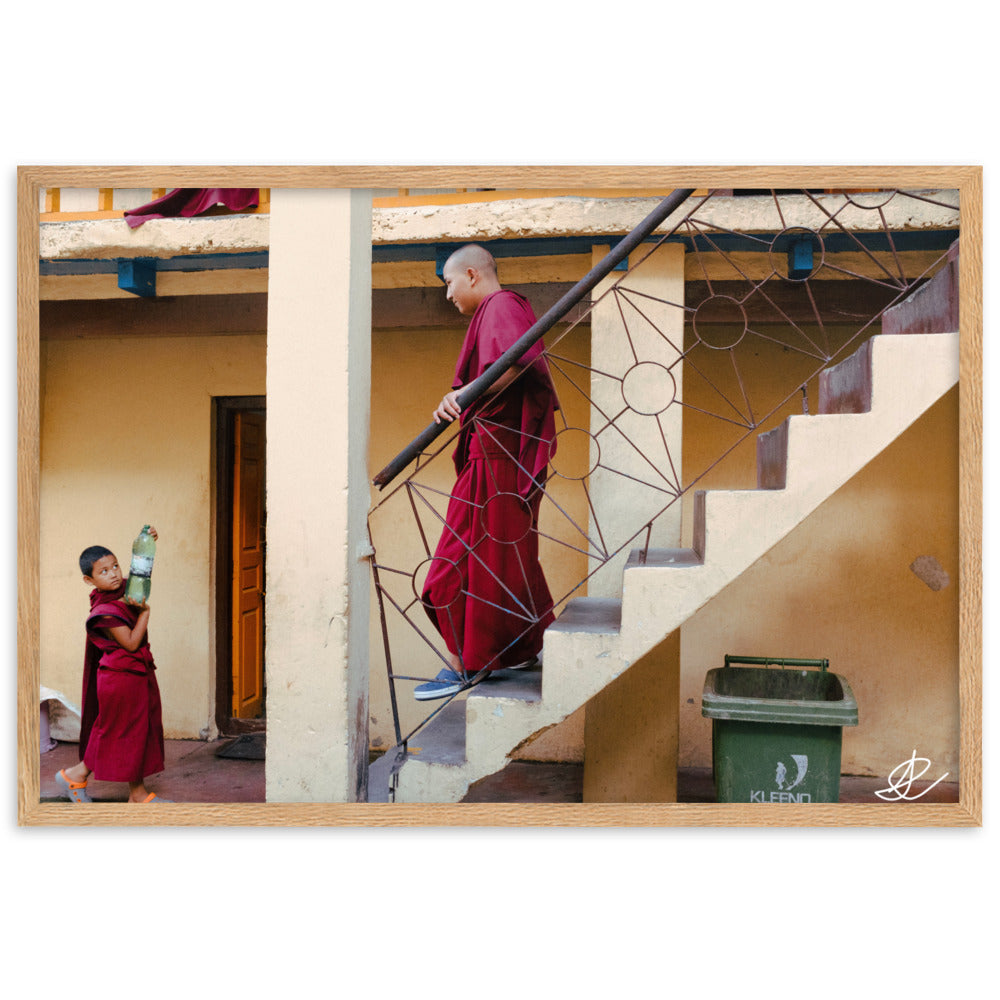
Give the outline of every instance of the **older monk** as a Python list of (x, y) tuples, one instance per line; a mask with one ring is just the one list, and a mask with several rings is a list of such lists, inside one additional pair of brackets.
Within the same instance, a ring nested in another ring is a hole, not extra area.
[(555, 450), (555, 411), (559, 404), (539, 340), (464, 413), (458, 405), (458, 396), (517, 341), (537, 320), (526, 298), (501, 287), (492, 255), (482, 246), (468, 245), (451, 254), (442, 271), (449, 302), (471, 319), (456, 365), (452, 390), (445, 395), (433, 414), (435, 422), (459, 420), (461, 428), (454, 457), (457, 478), (447, 509), (445, 525), (426, 578), (421, 598), (428, 615), (446, 643), (450, 665), (413, 692), (419, 701), (447, 697), (496, 670), (531, 665), (541, 650), (544, 630), (553, 621), (552, 598), (538, 559), (538, 512), (549, 461)]

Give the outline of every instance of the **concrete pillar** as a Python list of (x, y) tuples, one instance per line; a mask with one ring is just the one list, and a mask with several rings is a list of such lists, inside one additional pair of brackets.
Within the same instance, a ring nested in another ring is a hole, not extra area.
[[(670, 487), (681, 483), (681, 406), (668, 404), (682, 399), (681, 365), (675, 363), (683, 351), (684, 249), (680, 244), (665, 244), (650, 254), (650, 247), (641, 247), (629, 257), (630, 271), (621, 287), (640, 294), (633, 297), (608, 295), (591, 314), (591, 394), (591, 495), (606, 550), (613, 551), (625, 544), (634, 532), (671, 502)], [(645, 532), (592, 577), (587, 588), (590, 596), (620, 598), (622, 590), (622, 573), (629, 549), (645, 544)], [(678, 547), (681, 535), (681, 505), (679, 500), (654, 523), (650, 543), (653, 547)], [(614, 272), (594, 290), (595, 299), (621, 277), (621, 272)], [(594, 265), (607, 253), (608, 247), (594, 247)], [(593, 511), (590, 524), (591, 538), (598, 538)], [(615, 417), (615, 427), (606, 426)]]
[(267, 349), (266, 798), (275, 802), (346, 802), (366, 799), (369, 590), (366, 517), (369, 499), (367, 464), (370, 385), (371, 271), (371, 200), (369, 191), (271, 190)]
[(680, 664), (680, 632), (679, 628), (589, 701), (585, 712), (585, 747), (583, 802), (676, 802), (679, 728), (678, 718)]

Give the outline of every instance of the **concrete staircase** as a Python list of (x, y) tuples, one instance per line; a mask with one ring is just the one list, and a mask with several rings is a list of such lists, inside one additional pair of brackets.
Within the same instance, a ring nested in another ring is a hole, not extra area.
[[(392, 776), (394, 750), (371, 765), (369, 801), (458, 802), (472, 783), (504, 767), (513, 752), (540, 731), (565, 719), (662, 641), (769, 550), (886, 447), (957, 383), (959, 370), (958, 332), (898, 333), (875, 335), (846, 360), (820, 374), (819, 414), (797, 415), (758, 439), (758, 489), (699, 491), (694, 498), (694, 548), (634, 551), (625, 566), (621, 600), (583, 597), (571, 600), (544, 637), (544, 669), (499, 672), (449, 704), (413, 738), (410, 754)], [(911, 299), (897, 308), (914, 309)]]

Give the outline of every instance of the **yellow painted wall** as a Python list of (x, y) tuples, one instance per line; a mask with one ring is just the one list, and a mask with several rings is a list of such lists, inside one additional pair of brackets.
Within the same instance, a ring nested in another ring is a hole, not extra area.
[[(372, 407), (369, 468), (374, 477), (405, 445), (431, 422), (433, 409), (450, 387), (464, 330), (457, 329), (375, 330), (372, 339)], [(380, 504), (370, 520), (378, 562), (413, 567), (423, 557), (406, 495), (396, 487), (406, 478), (404, 473), (381, 493), (372, 487), (373, 504)], [(373, 587), (371, 624), (370, 741), (373, 749), (390, 747), (395, 741), (378, 605)], [(386, 614), (394, 673), (432, 678), (441, 667), (440, 660), (391, 606)], [(586, 575), (585, 556), (543, 537), (539, 553), (554, 599), (564, 595)], [(535, 742), (524, 754), (534, 759), (582, 759), (583, 722), (582, 711)], [(546, 346), (556, 347), (558, 354), (586, 365), (589, 358), (589, 328), (578, 327), (565, 333), (561, 327), (546, 336)], [(441, 491), (442, 510), (455, 479), (449, 444), (420, 477)], [(398, 682), (397, 693), (403, 736), (435, 706), (413, 701), (412, 683)], [(555, 478), (548, 487), (578, 524), (587, 525), (587, 510), (577, 485)], [(567, 424), (586, 428), (590, 414), (577, 393), (564, 392)], [(540, 513), (540, 531), (564, 538), (573, 532), (547, 502)], [(559, 457), (571, 468), (586, 466), (585, 448), (572, 455), (573, 437), (563, 437), (566, 447)], [(383, 584), (412, 599), (409, 583), (383, 573)], [(418, 606), (415, 618), (430, 629), (429, 621)], [(440, 533), (438, 528), (429, 542), (432, 550)], [(562, 427), (562, 418), (557, 416), (557, 429)], [(555, 376), (558, 391), (561, 380)]]
[(214, 726), (215, 657), (213, 611), (214, 493), (212, 396), (264, 394), (265, 388), (265, 336), (42, 341), (41, 351), (42, 386), (40, 551), (41, 555), (41, 681), (79, 705), (88, 592), (78, 568), (79, 552), (92, 543), (111, 548), (127, 570), (133, 539), (144, 523), (154, 523), (160, 534), (153, 577), (149, 633), (164, 705), (164, 727), (167, 738), (197, 738), (203, 729)]

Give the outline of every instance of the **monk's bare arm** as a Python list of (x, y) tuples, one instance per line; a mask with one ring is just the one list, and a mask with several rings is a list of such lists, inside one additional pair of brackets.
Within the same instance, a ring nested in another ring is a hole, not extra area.
[(105, 631), (121, 646), (129, 652), (135, 652), (142, 643), (146, 635), (150, 611), (149, 606), (143, 606), (135, 625), (132, 629), (126, 625), (118, 626)]
[[(433, 414), (435, 422), (439, 423), (444, 420), (449, 422), (460, 416), (461, 411), (457, 401), (458, 395), (468, 387), (462, 387), (446, 394)], [(489, 396), (497, 394), (508, 386), (514, 380), (521, 370), (520, 366), (513, 366), (502, 375), (485, 391), (484, 395)]]

